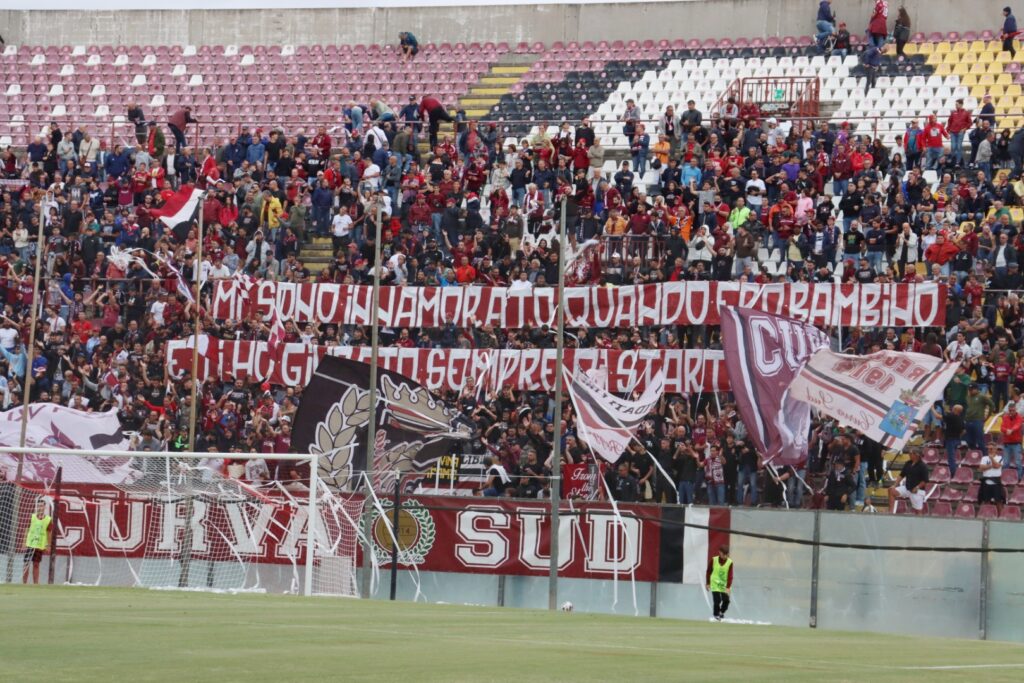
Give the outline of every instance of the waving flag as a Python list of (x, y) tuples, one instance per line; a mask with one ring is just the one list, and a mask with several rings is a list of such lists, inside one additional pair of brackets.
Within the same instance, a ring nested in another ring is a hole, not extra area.
[(151, 211), (151, 215), (159, 219), (174, 235), (179, 242), (184, 241), (191, 226), (197, 219), (201, 201), (204, 191), (185, 183), (177, 192), (169, 197), (162, 206)]
[(941, 398), (944, 390), (959, 366), (929, 355), (905, 352), (883, 351), (864, 356), (843, 355), (822, 349), (814, 355), (793, 381), (790, 391), (794, 397), (837, 419), (840, 424), (852, 427), (888, 449), (901, 449), (913, 431), (915, 422), (921, 420), (934, 403)]
[(790, 386), (799, 371), (815, 352), (828, 346), (828, 337), (812, 325), (750, 309), (722, 307), (722, 334), (726, 366), (740, 416), (757, 451), (777, 465), (799, 465), (806, 461), (810, 420), (810, 406), (792, 397)]
[[(319, 475), (329, 486), (343, 488), (351, 484), (358, 472), (365, 471), (370, 418), (369, 365), (357, 361), (337, 358), (325, 358), (317, 368), (295, 416), (292, 445), (298, 453), (308, 452), (317, 459)], [(397, 373), (382, 369), (378, 373), (375, 410), (374, 487), (393, 491), (396, 471), (402, 475), (424, 474), (443, 457), (450, 455), (457, 441), (468, 440), (472, 434), (471, 423), (416, 382)]]
[(580, 438), (590, 446), (594, 453), (613, 463), (617, 461), (643, 422), (656, 406), (664, 392), (665, 384), (665, 372), (659, 369), (648, 383), (642, 395), (635, 401), (619, 398), (605, 389), (600, 374), (578, 373), (567, 382), (569, 394), (577, 413)]

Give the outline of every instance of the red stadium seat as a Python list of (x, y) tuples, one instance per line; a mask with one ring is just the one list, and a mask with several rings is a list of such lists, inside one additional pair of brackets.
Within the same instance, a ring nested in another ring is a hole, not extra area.
[(956, 471), (950, 481), (954, 483), (968, 484), (974, 481), (974, 470), (970, 467), (966, 465), (961, 465)]
[(1004, 486), (1014, 486), (1018, 484), (1018, 475), (1016, 470), (1011, 468), (1002, 469), (1001, 480)]
[(1008, 503), (1018, 505), (1024, 505), (1024, 485), (1018, 485), (1013, 489), (1012, 494), (1008, 494)]
[(1003, 509), (999, 519), (1014, 521), (1021, 521), (1022, 517), (1021, 512), (1021, 508), (1015, 505), (1006, 505)]
[(974, 468), (980, 465), (983, 455), (981, 451), (976, 449), (970, 449), (961, 463)]
[(997, 519), (999, 516), (996, 506), (992, 504), (982, 504), (977, 511), (977, 519)]
[(968, 519), (975, 519), (975, 506), (971, 503), (962, 503), (957, 506), (956, 511), (954, 516), (957, 518)]
[(940, 463), (942, 459), (937, 448), (929, 447), (923, 450), (922, 455), (922, 459), (927, 465), (932, 466)]
[(950, 482), (950, 477), (949, 468), (944, 465), (937, 465), (930, 474), (929, 480), (933, 483), (944, 484)]
[(944, 501), (939, 501), (932, 504), (930, 514), (934, 516), (945, 517), (952, 517), (952, 508), (951, 503)]

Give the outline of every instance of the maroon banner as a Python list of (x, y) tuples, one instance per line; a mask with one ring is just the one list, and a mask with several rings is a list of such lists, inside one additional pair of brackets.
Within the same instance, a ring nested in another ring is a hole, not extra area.
[[(193, 509), (193, 534), (184, 534), (186, 501), (165, 502), (135, 497), (109, 486), (68, 486), (61, 496), (57, 552), (64, 556), (121, 560), (160, 553), (178, 553), (185, 538), (192, 538), (192, 559), (219, 558), (227, 562), (239, 558), (258, 563), (302, 565), (305, 561), (306, 508), (296, 508), (286, 500), (271, 500), (250, 506), (205, 504)], [(403, 503), (399, 526), (405, 566), (415, 564), (421, 571), (547, 576), (549, 563), (550, 531), (547, 502), (516, 501), (500, 499), (416, 497)], [(626, 579), (632, 571), (638, 581), (658, 581), (661, 546), (661, 510), (653, 506), (620, 505), (621, 526), (606, 503), (576, 503), (574, 516), (566, 505), (559, 526), (559, 575), (572, 578)], [(385, 566), (390, 562), (390, 538), (377, 510), (371, 510), (370, 525), (374, 551)], [(336, 529), (337, 520), (324, 516), (320, 529)], [(353, 520), (359, 517), (357, 497), (349, 504)], [(682, 537), (682, 529), (673, 527), (666, 532)], [(391, 510), (385, 501), (385, 515)]]
[[(386, 347), (380, 349), (379, 366), (410, 378), (432, 391), (444, 389), (460, 390), (470, 382), (484, 385), (484, 390), (507, 385), (519, 390), (554, 390), (557, 352), (553, 349), (540, 350), (428, 349)], [(588, 349), (566, 349), (564, 365), (574, 372), (607, 367), (609, 391), (620, 394), (643, 389), (661, 366), (666, 374), (665, 391), (669, 393), (698, 393), (702, 391), (726, 391), (729, 387), (721, 351), (681, 350), (623, 351)], [(287, 386), (306, 386), (322, 357), (330, 355), (370, 362), (370, 347), (328, 347), (296, 343), (284, 345), (279, 362), (265, 342), (237, 341), (200, 337), (199, 379), (245, 380), (256, 378)], [(190, 374), (192, 366), (192, 340), (171, 340), (167, 348), (167, 368), (170, 379), (179, 379)]]
[(591, 500), (596, 497), (596, 490), (594, 477), (598, 476), (596, 466), (593, 476), (591, 472), (591, 465), (587, 463), (562, 464), (562, 494), (564, 498)]
[(726, 357), (725, 362), (731, 377), (738, 410), (758, 453), (776, 466), (797, 466), (806, 461), (810, 426), (810, 407), (790, 396), (789, 387), (803, 366), (816, 351), (828, 347), (829, 337), (814, 326), (792, 320), (747, 309), (731, 308), (723, 310), (722, 335)]
[[(616, 287), (567, 287), (567, 325), (605, 328), (653, 325), (718, 325), (722, 306), (741, 306), (818, 325), (924, 327), (945, 325), (946, 286), (934, 283), (908, 284), (840, 284), (780, 283), (764, 285), (734, 282), (673, 282), (648, 285)], [(555, 324), (555, 288), (536, 288), (526, 292), (501, 287), (466, 287), (382, 287), (380, 294), (378, 324), (391, 327), (439, 327), (452, 323), (463, 328), (478, 323), (508, 328)], [(255, 315), (267, 317), (275, 306), (285, 321), (372, 325), (371, 304), (372, 286), (260, 281), (249, 285), (233, 279), (217, 281), (213, 297), (213, 311), (215, 318), (240, 320)]]

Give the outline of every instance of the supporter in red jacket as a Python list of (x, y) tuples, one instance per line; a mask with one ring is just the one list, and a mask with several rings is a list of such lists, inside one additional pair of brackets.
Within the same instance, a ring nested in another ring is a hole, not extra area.
[(930, 115), (921, 135), (921, 143), (925, 153), (925, 169), (935, 169), (942, 154), (944, 147), (944, 138), (949, 138), (949, 134), (944, 126), (938, 122), (936, 115)]
[(971, 127), (973, 120), (972, 113), (964, 108), (964, 101), (961, 99), (957, 99), (954, 111), (950, 115), (946, 125), (946, 129), (950, 137), (951, 154), (952, 160), (958, 164), (963, 164), (964, 160), (963, 151), (963, 141), (965, 133)]

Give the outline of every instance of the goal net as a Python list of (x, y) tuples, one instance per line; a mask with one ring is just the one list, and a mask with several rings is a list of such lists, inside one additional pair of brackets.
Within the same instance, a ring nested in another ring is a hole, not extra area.
[[(315, 498), (303, 482), (247, 482), (245, 462), (257, 456), (232, 453), (227, 465), (222, 457), (200, 459), (177, 454), (172, 457), (146, 453), (135, 456), (126, 476), (115, 482), (0, 481), (0, 582), (21, 582), (31, 557), (25, 553), (30, 520), (41, 500), (53, 521), (53, 553), (42, 555), (40, 581), (60, 583), (187, 590), (283, 592), (351, 596), (358, 596), (357, 565), (363, 498), (318, 484)], [(307, 543), (312, 525), (314, 542), (311, 562), (307, 563)], [(311, 526), (309, 510), (317, 511)]]

